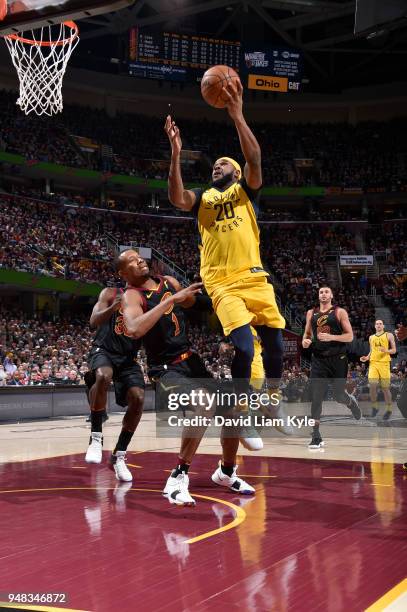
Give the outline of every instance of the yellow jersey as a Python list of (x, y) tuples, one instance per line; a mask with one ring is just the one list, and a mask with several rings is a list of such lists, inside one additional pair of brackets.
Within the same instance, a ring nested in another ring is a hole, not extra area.
[(259, 192), (249, 188), (244, 178), (243, 179), (222, 190), (212, 187), (206, 190), (194, 190), (196, 197), (194, 212), (197, 218), (200, 236), (201, 276), (204, 283), (207, 287), (219, 285), (225, 283), (229, 284), (253, 274), (257, 276), (268, 276), (267, 272), (263, 269), (259, 250), (260, 240), (259, 230), (256, 217), (256, 211)]
[(369, 343), (371, 351), (370, 358), (370, 362), (374, 362), (387, 363), (391, 362), (391, 358), (390, 354), (381, 352), (379, 349), (382, 348), (389, 349), (389, 342), (387, 332), (384, 332), (379, 335), (375, 334), (371, 335), (369, 339)]

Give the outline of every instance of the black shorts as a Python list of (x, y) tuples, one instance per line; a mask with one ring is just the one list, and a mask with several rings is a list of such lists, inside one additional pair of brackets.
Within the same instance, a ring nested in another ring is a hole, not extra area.
[(348, 372), (348, 360), (346, 354), (339, 354), (341, 355), (319, 357), (315, 355), (312, 356), (310, 379), (346, 379)]
[(177, 364), (170, 364), (150, 367), (148, 374), (155, 388), (156, 394), (156, 410), (166, 410), (168, 403), (168, 396), (172, 393), (189, 393), (194, 390), (202, 388), (208, 389), (214, 387), (215, 380), (205, 366), (198, 354), (193, 353), (189, 358)]
[(100, 367), (111, 367), (113, 371), (113, 380), (115, 392), (116, 403), (123, 407), (127, 407), (127, 394), (130, 388), (135, 387), (144, 389), (145, 385), (143, 372), (140, 366), (133, 358), (110, 353), (104, 349), (98, 347), (91, 350), (88, 357), (88, 364), (91, 371), (85, 379), (88, 389), (93, 385), (96, 379), (95, 371)]
[(128, 355), (124, 355), (116, 353), (110, 352), (106, 349), (102, 347), (92, 347), (88, 355), (87, 361), (90, 370), (95, 370), (100, 367), (106, 366), (115, 368), (129, 367), (131, 364), (136, 363), (134, 358)]

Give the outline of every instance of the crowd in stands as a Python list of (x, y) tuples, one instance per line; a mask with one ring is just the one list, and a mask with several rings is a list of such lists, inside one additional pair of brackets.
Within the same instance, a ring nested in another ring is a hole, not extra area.
[(29, 385), (63, 384), (74, 385), (84, 383), (83, 376), (88, 369), (86, 361), (86, 356), (91, 344), (92, 334), (84, 320), (70, 319), (52, 321), (38, 316), (29, 318), (24, 312), (20, 311), (11, 312), (1, 307), (0, 314), (1, 325), (0, 334), (0, 385), (24, 386)]
[[(270, 124), (252, 123), (262, 149), (264, 164), (264, 184), (272, 186), (295, 186), (310, 185), (348, 187), (359, 187), (366, 191), (373, 189), (400, 190), (407, 185), (407, 120), (400, 118), (386, 123), (368, 122), (356, 124)], [(62, 115), (56, 118), (25, 117), (15, 104), (16, 92), (4, 92), (0, 93), (0, 108), (2, 119), (0, 130), (0, 149), (20, 154), (31, 160), (49, 161), (61, 164), (98, 169), (104, 172), (119, 173), (165, 180), (168, 170), (169, 145), (163, 129), (163, 118), (119, 113), (114, 117), (108, 116), (104, 110), (66, 105)], [(210, 176), (210, 164), (221, 155), (227, 155), (241, 159), (240, 144), (232, 122), (212, 123), (204, 120), (180, 120), (184, 148), (201, 152), (198, 162), (184, 167), (185, 180), (206, 182)], [(83, 151), (74, 136), (88, 137), (95, 142), (95, 152), (91, 153)], [(313, 159), (313, 165), (304, 168), (294, 160)], [(110, 155), (102, 154), (102, 145), (106, 145)]]
[[(185, 217), (189, 217), (193, 214), (178, 209), (170, 204), (165, 193), (164, 198), (156, 198), (142, 194), (129, 197), (108, 195), (103, 199), (93, 193), (66, 191), (48, 194), (37, 188), (21, 185), (11, 184), (6, 192), (18, 196), (25, 196), (29, 198), (60, 205), (77, 207), (81, 209), (97, 208), (109, 212), (124, 212), (135, 213), (139, 215)], [(293, 209), (292, 204), (276, 208), (274, 200), (262, 196), (258, 217), (261, 224), (286, 222), (291, 224), (296, 221), (311, 223), (318, 221), (330, 222), (335, 221), (366, 221), (359, 205), (351, 207), (339, 208), (332, 206), (317, 209), (313, 206), (303, 206), (299, 209)], [(395, 209), (394, 218), (402, 217), (402, 210)]]
[(147, 245), (160, 251), (165, 251), (165, 255), (177, 264), (183, 270), (189, 271), (191, 278), (199, 269), (199, 260), (197, 239), (190, 223), (172, 224), (165, 224), (159, 219), (151, 221), (148, 225), (139, 223), (132, 217), (129, 224), (129, 217), (100, 214), (85, 210), (53, 205), (20, 197), (16, 198), (2, 195), (0, 199), (0, 236), (3, 247), (0, 252), (0, 266), (36, 273), (46, 273), (63, 276), (68, 279), (81, 280), (103, 284), (113, 281), (112, 256), (105, 237), (108, 232), (118, 244), (128, 244), (134, 242), (139, 245)]
[[(158, 218), (151, 218), (148, 224), (135, 217), (91, 212), (85, 207), (76, 208), (20, 196), (1, 194), (0, 235), (4, 246), (0, 254), (0, 266), (36, 273), (56, 274), (69, 279), (103, 283), (112, 281), (111, 254), (106, 239), (107, 233), (119, 244), (135, 243), (141, 245), (147, 245), (162, 252), (183, 270), (188, 271), (191, 278), (199, 269), (198, 238), (191, 222), (179, 223), (165, 223)], [(266, 225), (262, 230), (263, 258), (280, 282), (287, 283), (291, 277), (291, 271), (295, 269), (296, 277), (313, 278), (314, 284), (324, 275), (322, 252), (330, 251), (355, 252), (354, 237), (341, 226), (319, 226), (317, 233), (309, 226), (296, 226), (295, 231)], [(297, 253), (302, 250), (302, 265), (299, 269)], [(294, 280), (294, 284), (303, 284), (301, 280)]]
[(407, 318), (407, 273), (403, 274), (390, 274), (386, 275), (381, 278), (382, 284), (383, 300), (386, 306), (388, 306), (392, 311), (396, 325), (400, 323), (406, 324)]
[(0, 150), (22, 155), (27, 159), (81, 167), (87, 164), (73, 143), (63, 124), (55, 120), (26, 117), (16, 104), (15, 92), (0, 92), (0, 112), (1, 116), (0, 131)]
[[(84, 383), (84, 375), (88, 371), (87, 356), (92, 343), (93, 333), (86, 318), (76, 317), (59, 319), (44, 311), (30, 318), (21, 310), (12, 310), (1, 307), (0, 312), (0, 386), (76, 385)], [(205, 328), (191, 325), (188, 332), (191, 343), (200, 354), (209, 370), (217, 377), (230, 378), (230, 365), (219, 359), (219, 346), (222, 336)], [(146, 356), (142, 348), (139, 355), (140, 362), (145, 372), (147, 372)], [(147, 383), (148, 379), (145, 373)]]
[(367, 233), (366, 241), (369, 252), (373, 253), (386, 254), (386, 261), (393, 274), (400, 273), (407, 273), (407, 261), (406, 257), (407, 247), (407, 223), (398, 223), (370, 226)]
[[(22, 310), (12, 310), (1, 307), (0, 312), (0, 386), (77, 385), (84, 385), (84, 375), (88, 371), (87, 356), (91, 346), (93, 335), (87, 319), (79, 316), (59, 319), (46, 309), (29, 318)], [(190, 325), (188, 333), (192, 345), (200, 354), (210, 372), (218, 379), (231, 379), (230, 371), (231, 355), (220, 355), (219, 350), (222, 335), (196, 325)], [(309, 377), (309, 371), (296, 365), (286, 364), (282, 379), (283, 394), (287, 401), (296, 401), (303, 397)], [(366, 369), (364, 364), (352, 365), (349, 376), (359, 387), (366, 383)], [(393, 379), (400, 379), (407, 374), (407, 362), (401, 362), (393, 371)], [(146, 358), (142, 348), (139, 355), (140, 362), (145, 372), (147, 371)]]
[[(101, 198), (92, 194), (69, 192), (50, 194), (20, 186), (13, 186), (13, 194), (0, 193), (0, 267), (105, 285), (119, 282), (112, 267), (112, 243), (145, 245), (162, 252), (193, 280), (199, 269), (198, 239), (192, 221), (165, 222), (156, 216), (166, 213), (186, 215), (149, 196)], [(407, 120), (400, 119), (385, 123), (288, 125), (258, 124), (254, 127), (262, 148), (264, 162), (264, 184), (278, 186), (314, 185), (402, 190), (407, 186)], [(66, 106), (61, 118), (26, 118), (15, 104), (15, 93), (0, 92), (0, 150), (22, 155), (29, 159), (158, 179), (167, 179), (169, 147), (162, 119), (120, 114), (113, 118), (99, 110)], [(267, 221), (304, 221), (304, 212), (276, 209), (266, 203), (260, 214), (263, 262), (270, 271), (277, 291), (293, 320), (303, 325), (306, 310), (315, 304), (316, 292), (321, 283), (332, 283), (328, 268), (330, 256), (334, 262), (337, 254), (357, 254), (355, 230), (341, 224), (323, 225), (298, 224), (291, 227), (268, 225)], [(86, 359), (93, 335), (85, 318), (61, 319), (38, 316), (29, 318), (21, 311), (12, 312), (0, 307), (0, 385), (81, 385), (88, 367)], [(386, 263), (386, 271), (375, 283), (377, 291), (394, 315), (396, 323), (407, 320), (407, 226), (400, 221), (362, 229), (367, 253), (378, 253)], [(228, 155), (241, 160), (240, 145), (233, 125), (186, 120), (180, 122), (184, 148), (202, 152), (201, 160), (183, 168), (184, 179), (206, 184), (210, 175), (210, 163), (220, 155)], [(347, 309), (357, 339), (365, 341), (372, 332), (375, 310), (367, 295), (367, 280), (351, 281), (340, 288), (334, 287), (335, 302)], [(218, 348), (221, 336), (192, 325), (189, 332), (192, 343), (202, 356), (207, 367), (216, 378), (230, 378), (230, 363), (219, 357)], [(306, 393), (309, 371), (288, 365), (283, 374), (282, 391), (287, 401), (298, 401)], [(360, 214), (342, 209), (325, 211), (311, 206), (305, 221), (361, 220)], [(112, 155), (104, 158), (97, 147), (94, 153), (84, 153), (73, 136), (85, 136), (112, 148)], [(366, 368), (362, 363), (351, 367), (349, 378), (361, 396), (367, 392)], [(407, 375), (407, 364), (403, 361), (392, 370), (392, 390), (397, 389), (402, 378)], [(295, 159), (314, 158), (314, 165), (306, 170), (297, 166)], [(152, 215), (147, 219), (123, 212)], [(145, 354), (139, 356), (145, 368)]]
[(272, 274), (277, 288), (282, 290), (284, 294), (284, 302), (288, 307), (293, 318), (304, 319), (305, 313), (315, 302), (316, 293), (320, 284), (328, 282), (326, 265), (331, 253), (356, 254), (355, 236), (342, 226), (305, 226), (297, 226), (295, 230), (282, 228), (277, 230), (262, 228), (263, 261)]
[[(84, 385), (84, 374), (88, 371), (87, 357), (93, 338), (93, 332), (90, 328), (86, 317), (78, 316), (61, 318), (55, 317), (48, 308), (30, 317), (21, 310), (15, 310), (2, 307), (0, 311), (0, 386)], [(188, 333), (192, 346), (199, 352), (207, 368), (216, 379), (230, 379), (230, 354), (223, 356), (218, 349), (223, 336), (205, 327), (191, 324)], [(361, 330), (360, 338), (367, 338), (373, 331), (374, 312), (366, 300), (338, 291), (337, 302), (347, 307), (354, 328)], [(282, 381), (283, 396), (288, 401), (304, 401), (309, 375), (309, 371), (287, 361), (283, 374)], [(349, 374), (350, 386), (359, 389), (360, 393), (367, 393), (367, 373), (365, 364), (355, 363), (351, 366)], [(407, 375), (407, 364), (405, 360), (392, 368), (392, 386), (397, 393), (401, 382)], [(145, 380), (148, 384), (146, 358), (143, 348), (139, 354), (139, 359), (145, 373)]]
[[(192, 222), (164, 222), (159, 218), (150, 218), (148, 224), (138, 222), (138, 217), (90, 211), (85, 207), (75, 208), (25, 197), (2, 194), (0, 198), (0, 236), (2, 247), (0, 251), (0, 267), (107, 285), (118, 281), (112, 266), (113, 251), (106, 238), (107, 233), (115, 243), (149, 246), (163, 253), (192, 279), (199, 269), (199, 256), (197, 235)], [(343, 225), (297, 225), (291, 228), (261, 225), (262, 256), (264, 264), (271, 272), (277, 291), (283, 294), (284, 304), (288, 306), (292, 318), (303, 319), (305, 311), (314, 303), (316, 289), (322, 283), (331, 281), (327, 273), (330, 257), (335, 264), (336, 253), (357, 254), (355, 233)], [(376, 282), (385, 302), (403, 317), (406, 291), (405, 275), (393, 273), (405, 266), (403, 254), (407, 243), (406, 223), (384, 224), (366, 235), (367, 250), (384, 248), (392, 272), (386, 281)], [(351, 286), (336, 296), (336, 300), (350, 309), (360, 336), (364, 338), (363, 319), (369, 319), (372, 309), (366, 297), (367, 282), (362, 286)], [(363, 308), (359, 315), (358, 304)]]

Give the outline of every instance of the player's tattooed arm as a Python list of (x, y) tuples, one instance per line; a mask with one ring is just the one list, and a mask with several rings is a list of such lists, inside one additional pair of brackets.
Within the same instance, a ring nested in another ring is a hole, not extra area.
[(254, 134), (248, 125), (243, 114), (243, 87), (239, 79), (233, 84), (230, 80), (224, 89), (224, 95), (229, 99), (226, 106), (230, 116), (234, 122), (237, 130), (242, 152), (246, 162), (244, 170), (244, 176), (249, 187), (254, 190), (258, 190), (262, 185), (261, 150), (260, 146)]
[(106, 288), (101, 291), (97, 302), (94, 306), (90, 319), (90, 326), (94, 328), (98, 327), (108, 320), (109, 320), (113, 313), (119, 309), (121, 304), (121, 293), (113, 288)]
[(169, 114), (165, 123), (164, 129), (168, 137), (171, 147), (171, 158), (168, 182), (168, 196), (171, 203), (179, 209), (188, 211), (192, 210), (196, 200), (196, 196), (194, 192), (190, 190), (185, 190), (182, 179), (180, 159), (181, 159), (182, 142), (179, 129)]
[(306, 323), (302, 341), (302, 345), (305, 349), (309, 348), (312, 343), (312, 331), (311, 322), (313, 310), (308, 310), (306, 316)]

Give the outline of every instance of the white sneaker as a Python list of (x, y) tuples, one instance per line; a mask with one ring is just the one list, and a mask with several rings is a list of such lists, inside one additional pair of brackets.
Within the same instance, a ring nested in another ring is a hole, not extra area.
[(170, 476), (167, 481), (164, 489), (163, 494), (171, 504), (175, 504), (181, 506), (195, 506), (196, 502), (190, 495), (188, 490), (189, 482), (189, 476), (183, 472), (176, 477)]
[(242, 428), (241, 432), (241, 437), (239, 438), (240, 442), (247, 450), (254, 451), (258, 451), (264, 448), (263, 442), (257, 431), (254, 427), (250, 426), (251, 427), (246, 427)]
[(102, 433), (98, 432), (92, 432), (90, 438), (90, 443), (86, 453), (85, 460), (87, 463), (91, 463), (100, 464), (102, 461), (102, 454), (103, 438)]
[(251, 495), (255, 493), (255, 489), (250, 485), (242, 479), (236, 475), (237, 470), (237, 466), (234, 466), (232, 476), (229, 476), (223, 473), (221, 469), (221, 465), (219, 462), (219, 466), (216, 470), (212, 475), (211, 478), (214, 483), (221, 486), (227, 487), (236, 493), (244, 495)]
[(126, 464), (126, 451), (116, 451), (116, 453), (111, 455), (111, 464), (115, 473), (117, 480), (124, 482), (131, 482), (133, 478), (131, 473)]

